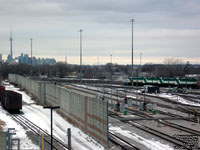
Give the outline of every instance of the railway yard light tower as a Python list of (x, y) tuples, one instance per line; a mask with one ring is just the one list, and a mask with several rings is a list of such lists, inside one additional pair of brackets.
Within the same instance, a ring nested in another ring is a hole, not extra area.
[(31, 77), (32, 75), (33, 69), (32, 71), (33, 65), (32, 52), (32, 40), (34, 39), (30, 38), (31, 44), (30, 42), (31, 50)]
[(44, 109), (50, 109), (51, 111), (51, 150), (53, 150), (53, 109), (57, 109), (61, 107), (59, 106), (43, 106)]
[(130, 21), (132, 25), (132, 71), (131, 75), (132, 79), (132, 89), (133, 87), (133, 27), (134, 19), (131, 19)]
[(112, 54), (110, 55), (111, 63), (111, 105), (112, 103)]
[(79, 30), (80, 34), (80, 83), (82, 83), (82, 34), (83, 30), (81, 29)]

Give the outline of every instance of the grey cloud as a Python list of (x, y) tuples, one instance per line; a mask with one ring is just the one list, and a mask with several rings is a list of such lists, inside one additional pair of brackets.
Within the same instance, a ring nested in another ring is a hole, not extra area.
[[(0, 2), (0, 16), (7, 16), (16, 17), (27, 18), (27, 20), (33, 20), (37, 18), (45, 19), (49, 19), (56, 20), (56, 19), (63, 20), (67, 20), (77, 22), (77, 21), (86, 22), (109, 23), (113, 23), (120, 24), (130, 18), (135, 17), (136, 21), (138, 20), (146, 23), (150, 23), (154, 22), (159, 25), (166, 21), (173, 21), (176, 25), (176, 19), (188, 19), (188, 22), (191, 22), (191, 18), (199, 18), (200, 6), (199, 8), (200, 1), (196, 0), (191, 1), (185, 0), (160, 0), (116, 0), (81, 0), (27, 0), (5, 0)], [(170, 18), (174, 18), (173, 20)], [(199, 25), (198, 23), (194, 23)]]
[[(28, 40), (30, 36), (34, 38), (34, 47), (35, 53), (63, 55), (68, 49), (68, 53), (77, 55), (79, 51), (79, 29), (83, 27), (83, 31), (84, 42), (83, 40), (84, 55), (92, 56), (97, 55), (110, 55), (110, 54), (122, 56), (120, 55), (128, 56), (130, 55), (131, 41), (130, 43), (131, 35), (131, 25), (129, 21), (132, 17), (135, 19), (134, 28), (134, 48), (136, 52), (141, 50), (149, 56), (158, 55), (172, 55), (177, 56), (179, 52), (183, 55), (189, 55), (187, 49), (191, 46), (193, 52), (197, 55), (195, 51), (199, 48), (198, 36), (200, 25), (200, 13), (199, 0), (114, 0), (31, 0), (0, 0), (0, 15), (1, 23), (0, 36), (2, 53), (5, 49), (9, 50), (9, 41), (8, 41), (11, 23), (13, 25), (14, 47), (15, 53), (18, 53), (25, 49), (29, 49)], [(173, 54), (174, 48), (178, 51)]]

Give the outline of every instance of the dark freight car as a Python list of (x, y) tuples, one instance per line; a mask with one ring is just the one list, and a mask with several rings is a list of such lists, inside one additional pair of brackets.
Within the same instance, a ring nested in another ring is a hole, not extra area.
[(7, 110), (13, 112), (19, 112), (20, 110), (21, 108), (22, 110), (22, 95), (16, 92), (7, 90), (1, 93), (1, 97), (2, 101), (1, 102), (3, 107)]
[(160, 92), (160, 88), (157, 86), (148, 86), (147, 88), (147, 92), (150, 93), (159, 93)]
[(2, 94), (1, 93), (4, 92), (5, 92), (5, 87), (1, 85), (0, 85), (0, 101), (1, 103), (2, 95), (1, 97)]

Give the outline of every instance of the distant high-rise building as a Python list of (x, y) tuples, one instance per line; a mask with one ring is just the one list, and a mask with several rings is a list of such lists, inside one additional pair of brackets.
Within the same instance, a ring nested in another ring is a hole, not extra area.
[[(51, 64), (49, 65), (54, 64), (56, 63), (56, 60), (53, 58), (38, 58), (38, 59), (35, 57), (33, 57), (32, 60), (32, 64), (34, 65), (47, 64)], [(16, 58), (17, 61), (22, 64), (27, 64), (31, 65), (31, 56), (30, 58), (28, 54), (25, 54), (21, 53), (21, 55)]]
[(2, 59), (2, 54), (0, 54), (0, 64), (3, 60)]
[(9, 63), (12, 61), (11, 55), (9, 54), (8, 54), (6, 62)]

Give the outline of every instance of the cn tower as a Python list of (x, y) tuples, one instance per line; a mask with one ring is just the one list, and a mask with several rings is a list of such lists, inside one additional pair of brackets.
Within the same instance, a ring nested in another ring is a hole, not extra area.
[(13, 55), (12, 46), (13, 39), (12, 36), (12, 27), (11, 29), (11, 33), (9, 41), (10, 41), (10, 55), (11, 59), (13, 59)]

